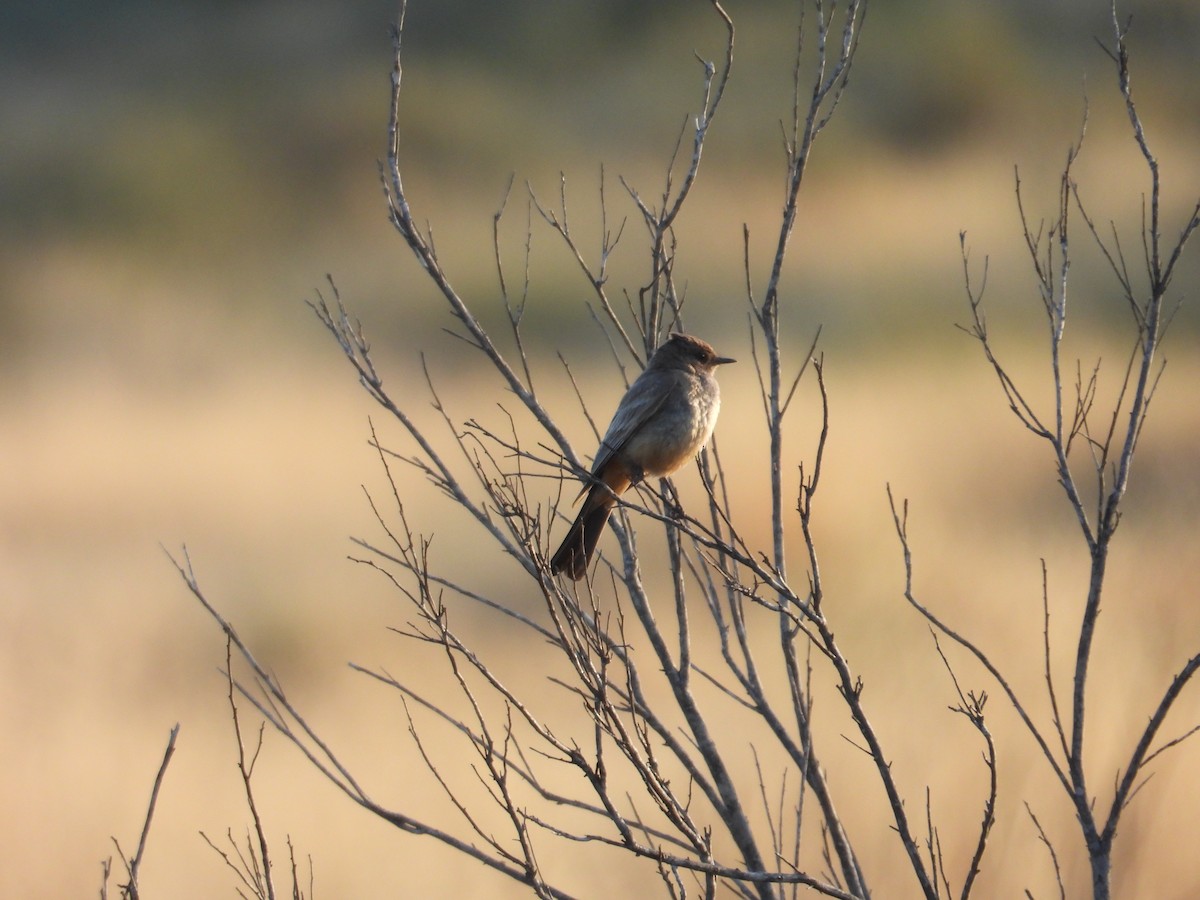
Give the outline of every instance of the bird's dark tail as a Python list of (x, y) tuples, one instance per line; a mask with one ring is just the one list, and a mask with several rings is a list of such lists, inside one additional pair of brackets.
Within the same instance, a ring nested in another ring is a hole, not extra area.
[(575, 580), (581, 580), (585, 576), (593, 554), (615, 502), (610, 492), (602, 483), (593, 487), (584, 503), (583, 507), (551, 560), (551, 571), (555, 574), (565, 573)]

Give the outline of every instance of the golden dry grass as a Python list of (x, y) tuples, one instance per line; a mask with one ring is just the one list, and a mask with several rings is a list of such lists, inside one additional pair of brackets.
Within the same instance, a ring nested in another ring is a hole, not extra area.
[[(157, 544), (187, 540), (202, 584), (381, 799), (434, 817), (446, 807), (421, 774), (395, 697), (346, 671), (344, 660), (381, 665), (433, 692), (440, 674), (434, 658), (384, 631), (408, 620), (400, 600), (342, 558), (348, 533), (373, 534), (356, 482), (381, 483), (364, 439), (364, 403), (329, 363), (267, 353), (184, 396), (94, 373), (85, 394), (74, 376), (42, 381), (36, 404), (7, 401), (4, 428), (4, 579), (16, 601), (5, 606), (4, 792), (13, 813), (0, 840), (20, 865), (5, 866), (3, 894), (77, 895), (96, 889), (110, 833), (131, 848), (167, 730), (182, 722), (178, 753), (167, 775), (144, 872), (144, 890), (184, 897), (227, 893), (231, 880), (195, 833), (242, 835), (243, 822), (221, 679), (222, 640), (185, 592)], [(901, 354), (862, 368), (839, 356), (827, 361), (834, 422), (818, 529), (832, 614), (851, 660), (866, 679), (868, 705), (915, 811), (928, 780), (952, 861), (959, 862), (977, 815), (981, 767), (968, 728), (943, 708), (953, 699), (924, 629), (900, 598), (901, 564), (883, 496), (885, 481), (912, 501), (911, 526), (920, 596), (957, 626), (980, 637), (1040, 716), (1038, 557), (1050, 564), (1057, 675), (1065, 681), (1080, 593), (1081, 553), (1043, 454), (1006, 415), (979, 360), (918, 363)], [(1172, 362), (1132, 487), (1152, 492), (1122, 526), (1093, 673), (1090, 768), (1102, 793), (1168, 676), (1194, 648), (1197, 633), (1195, 508), (1190, 469), (1200, 434), (1200, 416), (1187, 396), (1200, 368), (1195, 358)], [(452, 891), (500, 897), (510, 888), (427, 841), (398, 835), (354, 809), (319, 780), (279, 738), (268, 733), (257, 788), (279, 860), (285, 833), (315, 861), (317, 896), (439, 895)], [(1002, 755), (1000, 819), (984, 876), (988, 897), (1046, 884), (1047, 867), (1019, 803), (1027, 798), (1059, 841), (1073, 892), (1083, 876), (1069, 813), (993, 686), (959, 656), (964, 682), (993, 694), (990, 712)], [(1188, 896), (1197, 876), (1189, 853), (1197, 750), (1189, 746), (1163, 760), (1129, 815), (1118, 843), (1116, 882), (1123, 896)], [(870, 771), (836, 736), (839, 725), (826, 734), (826, 761), (875, 882), (891, 896), (910, 896)], [(752, 439), (759, 420), (748, 366), (726, 372), (726, 406), (718, 436), (747, 522), (762, 518), (761, 448)], [(560, 692), (538, 688), (544, 650), (522, 635), (486, 632), (486, 650), (502, 669), (525, 670), (531, 694), (555, 719), (572, 714)], [(434, 552), (474, 583), (487, 583), (490, 563), (478, 554), (459, 568), (453, 548), (461, 526), (430, 509), (415, 485), (410, 516), (437, 533)], [(449, 772), (468, 764), (467, 758), (435, 726), (429, 738)], [(443, 388), (465, 419), (479, 391), (450, 381)], [(595, 853), (595, 883), (621, 893), (604, 854)], [(805, 425), (790, 440), (789, 460), (810, 455), (811, 428)], [(814, 399), (808, 390), (797, 419), (811, 421)], [(1185, 702), (1168, 733), (1190, 725)], [(681, 479), (686, 496), (697, 489), (691, 474)], [(818, 710), (838, 719), (829, 699)]]

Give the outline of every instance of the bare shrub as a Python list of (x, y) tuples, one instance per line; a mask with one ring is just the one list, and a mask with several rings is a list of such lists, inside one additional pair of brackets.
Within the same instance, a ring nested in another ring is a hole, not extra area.
[[(237, 684), (271, 725), (350, 800), (407, 834), (439, 842), (548, 898), (596, 892), (570, 878), (572, 854), (602, 852), (643, 861), (666, 896), (732, 894), (773, 898), (805, 888), (830, 897), (869, 897), (872, 863), (859, 849), (825, 760), (848, 740), (869, 760), (871, 776), (854, 790), (877, 794), (885, 821), (856, 824), (890, 833), (921, 896), (971, 895), (996, 817), (1001, 762), (988, 724), (987, 692), (966, 685), (944, 649), (959, 644), (1025, 725), (1075, 813), (1091, 861), (1093, 897), (1107, 898), (1117, 824), (1155, 759), (1195, 731), (1160, 737), (1168, 714), (1200, 664), (1200, 655), (1189, 658), (1153, 703), (1148, 723), (1131, 726), (1127, 761), (1108, 795), (1090, 787), (1084, 721), (1089, 705), (1105, 702), (1087, 689), (1090, 669), (1107, 663), (1093, 649), (1109, 557), (1138, 445), (1161, 374), (1160, 347), (1170, 316), (1168, 290), (1180, 255), (1200, 220), (1200, 204), (1173, 240), (1162, 238), (1160, 176), (1131, 93), (1125, 30), (1114, 9), (1111, 57), (1132, 130), (1152, 181), (1135, 260), (1089, 216), (1071, 171), (1083, 139), (1068, 154), (1054, 221), (1036, 226), (1020, 207), (1024, 234), (1049, 332), (1051, 407), (1043, 409), (1006, 366), (989, 333), (981, 274), (962, 250), (969, 314), (965, 330), (978, 343), (1015, 417), (1048, 451), (1092, 562), (1071, 682), (1065, 691), (1051, 676), (1048, 589), (1041, 652), (1050, 719), (1040, 717), (983, 647), (916, 596), (907, 502), (890, 495), (909, 603), (932, 627), (934, 652), (945, 664), (951, 708), (973, 728), (984, 765), (978, 796), (959, 801), (979, 811), (967, 854), (946, 854), (928, 796), (907, 797), (865, 700), (864, 682), (839, 643), (836, 607), (827, 596), (816, 527), (830, 423), (824, 364), (813, 334), (800, 358), (789, 357), (781, 322), (781, 279), (811, 153), (844, 96), (859, 47), (867, 1), (810, 2), (798, 38), (792, 115), (784, 133), (786, 185), (769, 267), (760, 273), (751, 264), (752, 235), (744, 229), (748, 358), (714, 339), (719, 351), (741, 356), (757, 373), (768, 453), (769, 531), (765, 543), (750, 539), (732, 500), (745, 488), (727, 478), (718, 439), (697, 457), (703, 496), (684, 496), (669, 478), (621, 496), (600, 556), (586, 579), (577, 583), (552, 575), (547, 557), (572, 515), (567, 501), (590, 469), (542, 392), (526, 337), (524, 291), (504, 262), (499, 235), (508, 198), (496, 215), (497, 288), (513, 352), (494, 340), (439, 258), (431, 232), (409, 206), (400, 151), (403, 17), (397, 26), (387, 151), (381, 174), (392, 224), (456, 319), (456, 335), (485, 361), (513, 402), (505, 430), (458, 418), (429, 376), (426, 386), (445, 433), (425, 431), (410, 412), (414, 391), (393, 392), (332, 282), (312, 307), (398, 435), (371, 431), (391, 493), (370, 500), (382, 537), (359, 541), (362, 564), (378, 570), (410, 605), (406, 638), (440, 649), (444, 669), (439, 693), (423, 695), (405, 675), (359, 668), (396, 692), (427, 770), (458, 814), (453, 821), (429, 821), (420, 809), (394, 808), (376, 799), (364, 774), (351, 772), (202, 591), (185, 553), (177, 565), (190, 590), (225, 633), (249, 673)], [(531, 195), (532, 207), (573, 259), (591, 294), (591, 320), (620, 370), (642, 366), (668, 333), (686, 327), (684, 297), (676, 271), (678, 220), (700, 175), (705, 141), (721, 109), (734, 58), (734, 23), (718, 3), (711, 2), (713, 21), (726, 37), (721, 57), (701, 63), (699, 112), (681, 137), (656, 191), (620, 181), (631, 223), (610, 229), (611, 187), (603, 194), (602, 244), (594, 256), (575, 237), (565, 187), (553, 203)], [(1099, 245), (1129, 306), (1135, 335), (1116, 404), (1097, 408), (1099, 366), (1075, 369), (1062, 355), (1071, 246), (1068, 226), (1079, 221)], [(435, 561), (430, 540), (404, 509), (405, 477), (415, 472), (476, 524), (473, 540), (488, 541), (520, 570), (524, 595), (538, 598), (535, 612)], [(541, 690), (525, 690), (461, 624), (479, 615), (554, 650), (556, 663)], [(785, 425), (802, 385), (818, 403), (822, 421), (797, 467), (785, 447)], [(639, 240), (648, 278), (619, 291), (609, 282), (608, 262), (618, 243)], [(458, 735), (471, 766), (427, 751), (421, 728), (437, 720)], [(1030, 827), (1051, 850), (1059, 894), (1067, 893), (1054, 846), (1068, 837), (1048, 834), (1033, 814)], [(575, 714), (566, 721), (546, 713), (547, 690), (570, 698)], [(818, 717), (813, 702), (825, 685), (840, 709)], [(788, 560), (785, 531), (800, 527), (801, 558)]]

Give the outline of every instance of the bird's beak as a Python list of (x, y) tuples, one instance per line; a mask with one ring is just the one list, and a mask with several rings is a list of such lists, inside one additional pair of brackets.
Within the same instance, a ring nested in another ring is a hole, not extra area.
[(724, 357), (716, 357), (712, 362), (713, 365), (720, 365), (734, 363), (737, 361), (736, 359)]

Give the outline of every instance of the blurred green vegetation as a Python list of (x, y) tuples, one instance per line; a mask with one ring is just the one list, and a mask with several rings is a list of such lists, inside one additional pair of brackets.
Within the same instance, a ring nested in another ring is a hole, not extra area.
[[(102, 304), (96, 327), (132, 311), (137, 301), (97, 261), (196, 291), (159, 292), (159, 303), (195, 305), (194, 292), (222, 316), (274, 319), (285, 334), (296, 324), (304, 284), (319, 285), (326, 271), (355, 280), (354, 306), (362, 312), (389, 301), (409, 276), (385, 222), (374, 169), (382, 150), (393, 2), (60, 3), (5, 8), (0, 15), (0, 116), (6, 124), (0, 151), (0, 221), (6, 277), (0, 285), (0, 332), (9, 363), (26, 357), (56, 324), (44, 322), (42, 294), (62, 287), (44, 272), (86, 247), (91, 291), (67, 305)], [(692, 54), (714, 59), (721, 51), (722, 29), (702, 1), (416, 2), (409, 8), (402, 137), (411, 185), (424, 210), (446, 241), (469, 293), (494, 294), (488, 222), (510, 173), (518, 178), (512, 217), (523, 229), (525, 179), (546, 199), (566, 172), (587, 225), (602, 162), (609, 168), (609, 205), (623, 218), (629, 209), (615, 176), (624, 173), (640, 190), (657, 192), (671, 145), (699, 102), (699, 67)], [(1085, 91), (1091, 100), (1093, 129), (1119, 134), (1123, 125), (1106, 60), (1093, 39), (1108, 39), (1107, 2), (908, 2), (872, 5), (847, 101), (818, 150), (812, 180), (853, 203), (856, 191), (924, 166), (971, 165), (980, 184), (1004, 184), (1012, 163), (1052, 172), (1080, 125)], [(701, 178), (726, 191), (730, 253), (681, 274), (699, 297), (738, 263), (739, 199), (778, 191), (781, 170), (780, 121), (791, 108), (791, 73), (799, 16), (796, 3), (730, 1), (739, 36), (734, 75)], [(1200, 80), (1195, 77), (1200, 7), (1186, 0), (1157, 0), (1132, 5), (1135, 87), (1168, 175), (1194, 163), (1169, 151), (1195, 145), (1200, 129)], [(953, 230), (927, 235), (947, 262), (932, 289), (919, 260), (909, 260), (907, 287), (886, 270), (844, 282), (838, 267), (808, 272), (819, 295), (845, 294), (817, 313), (828, 321), (888, 284), (896, 329), (931, 296), (955, 294)], [(531, 291), (550, 324), (578, 310), (579, 280), (550, 250), (534, 261), (541, 278)], [(1136, 172), (1132, 184), (1101, 184), (1136, 198), (1145, 178)], [(434, 322), (441, 309), (409, 304)]]

